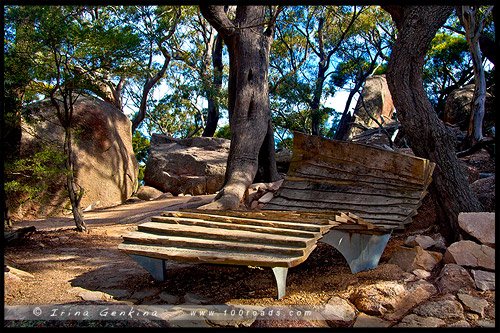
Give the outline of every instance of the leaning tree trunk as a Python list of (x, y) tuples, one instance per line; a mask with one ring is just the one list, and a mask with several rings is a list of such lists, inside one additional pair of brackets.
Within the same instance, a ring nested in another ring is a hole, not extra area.
[(416, 155), (431, 160), (437, 164), (433, 176), (433, 182), (430, 189), (433, 197), (438, 201), (436, 206), (442, 207), (451, 228), (448, 232), (448, 239), (458, 237), (459, 231), (457, 221), (459, 212), (481, 211), (481, 206), (476, 196), (471, 190), (459, 160), (455, 154), (455, 139), (439, 119), (423, 87), (423, 67), (426, 53), (437, 30), (441, 27), (452, 12), (453, 7), (443, 6), (388, 6), (383, 8), (390, 13), (398, 28), (398, 37), (393, 47), (386, 74), (389, 88), (397, 111), (398, 118), (404, 129), (409, 144)]
[(68, 190), (70, 202), (72, 207), (72, 211), (75, 222), (76, 227), (78, 231), (83, 232), (88, 232), (87, 227), (84, 219), (83, 212), (81, 205), (81, 199), (83, 194), (83, 190), (77, 184), (75, 180), (74, 173), (74, 164), (72, 146), (72, 141), (71, 127), (64, 127), (65, 134), (64, 145), (64, 150), (66, 158), (65, 162), (66, 172), (66, 186)]
[[(274, 142), (271, 138), (272, 134), (268, 87), (269, 54), (274, 32), (274, 23), (269, 24), (268, 28), (264, 30), (266, 6), (237, 6), (236, 19), (232, 21), (228, 18), (223, 6), (200, 6), (203, 15), (221, 35), (228, 48), (229, 58), (228, 106), (231, 144), (226, 170), (225, 185), (213, 202), (202, 207), (208, 209), (233, 209), (238, 207), (248, 186), (252, 184), (259, 167), (259, 161), (263, 168), (268, 170), (261, 172), (268, 177), (265, 181), (273, 181), (278, 179), (275, 163), (274, 148)], [(272, 148), (269, 141), (273, 141)]]

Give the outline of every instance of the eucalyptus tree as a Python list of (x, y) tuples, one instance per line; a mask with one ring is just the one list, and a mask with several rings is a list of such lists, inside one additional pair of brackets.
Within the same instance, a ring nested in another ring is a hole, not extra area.
[[(217, 124), (220, 116), (220, 110), (223, 103), (223, 95), (221, 91), (223, 80), (223, 72), (224, 68), (223, 57), (223, 44), (222, 37), (217, 32), (203, 16), (197, 7), (193, 7), (189, 16), (184, 23), (184, 27), (185, 32), (183, 36), (184, 42), (182, 47), (177, 46), (174, 52), (174, 60), (178, 60), (182, 62), (186, 71), (184, 77), (190, 78), (191, 84), (185, 87), (198, 90), (200, 94), (207, 102), (207, 108), (202, 110), (198, 110), (201, 122), (202, 136), (206, 136), (210, 137), (214, 135), (217, 128)], [(224, 9), (228, 11), (228, 5)]]
[(258, 6), (237, 6), (234, 17), (225, 12), (223, 6), (200, 6), (201, 13), (219, 33), (227, 46), (229, 57), (228, 105), (231, 143), (226, 170), (225, 185), (213, 201), (204, 208), (229, 209), (238, 207), (248, 187), (259, 173), (262, 180), (267, 181), (274, 181), (279, 178), (276, 167), (274, 145), (274, 136), (269, 103), (269, 87), (268, 82), (269, 54), (274, 35), (276, 19), (282, 8)]
[[(14, 37), (7, 36), (9, 40), (28, 37), (24, 43), (30, 45), (29, 53), (24, 59), (29, 70), (24, 89), (26, 95), (32, 95), (34, 100), (43, 95), (49, 98), (64, 132), (63, 146), (64, 150), (64, 170), (60, 170), (65, 179), (75, 221), (78, 230), (85, 231), (86, 227), (83, 217), (80, 202), (84, 190), (75, 182), (74, 173), (75, 156), (72, 152), (74, 131), (73, 114), (75, 104), (81, 94), (95, 94), (104, 98), (102, 86), (98, 86), (92, 78), (96, 77), (100, 78), (105, 77), (120, 82), (120, 74), (127, 69), (129, 57), (135, 54), (140, 45), (140, 39), (130, 31), (128, 27), (117, 23), (112, 15), (106, 19), (107, 10), (94, 9), (89, 12), (89, 8), (81, 6), (17, 6), (9, 8), (8, 24), (17, 27), (28, 17), (30, 34), (12, 32)], [(16, 76), (16, 66), (9, 66), (6, 77)], [(18, 42), (7, 47), (8, 52), (15, 52)]]
[(485, 73), (483, 65), (483, 58), (479, 42), (483, 28), (488, 17), (493, 10), (493, 6), (489, 6), (485, 8), (481, 8), (481, 6), (457, 6), (457, 13), (465, 30), (465, 35), (472, 59), (474, 74), (475, 88), (472, 103), (468, 134), (467, 139), (470, 146), (476, 145), (484, 139), (483, 135), (482, 126), (485, 112), (486, 92), (486, 82)]
[(383, 6), (390, 13), (398, 29), (398, 36), (392, 50), (386, 74), (388, 84), (397, 112), (398, 118), (404, 129), (409, 144), (416, 156), (426, 158), (436, 163), (430, 190), (431, 195), (443, 212), (443, 224), (448, 227), (446, 237), (450, 240), (457, 240), (459, 233), (458, 222), (458, 213), (463, 212), (480, 211), (482, 208), (476, 196), (471, 190), (463, 171), (462, 166), (455, 154), (454, 137), (446, 128), (442, 121), (438, 117), (424, 89), (423, 82), (423, 68), (426, 55), (432, 40), (438, 30), (446, 21), (453, 11), (453, 7), (447, 6)]

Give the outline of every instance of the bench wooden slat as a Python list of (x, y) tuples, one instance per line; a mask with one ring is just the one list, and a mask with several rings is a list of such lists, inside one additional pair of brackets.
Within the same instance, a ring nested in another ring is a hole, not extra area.
[(330, 212), (309, 210), (308, 212), (294, 211), (289, 211), (285, 212), (281, 211), (266, 210), (256, 211), (232, 210), (216, 211), (218, 210), (205, 210), (181, 209), (180, 212), (194, 212), (198, 214), (207, 214), (241, 218), (258, 219), (291, 223), (295, 222), (302, 224), (324, 225), (327, 226), (334, 224), (334, 217), (340, 215), (342, 212), (332, 211), (328, 211)]
[(123, 237), (124, 241), (131, 243), (158, 245), (166, 245), (175, 247), (192, 248), (210, 249), (225, 250), (239, 252), (274, 253), (284, 255), (301, 256), (306, 253), (306, 247), (296, 247), (280, 245), (273, 245), (267, 244), (236, 241), (230, 241), (188, 237), (181, 236), (161, 235), (137, 231), (124, 236)]
[(167, 235), (180, 235), (184, 236), (206, 238), (210, 239), (231, 240), (237, 240), (254, 242), (259, 243), (279, 244), (295, 246), (302, 246), (306, 247), (315, 242), (322, 234), (318, 234), (318, 237), (310, 238), (255, 232), (243, 230), (232, 230), (203, 227), (184, 225), (170, 224), (154, 222), (147, 222), (138, 226), (138, 231), (152, 232)]
[(217, 264), (244, 265), (268, 267), (293, 267), (303, 262), (316, 246), (315, 244), (307, 248), (307, 253), (302, 256), (290, 256), (273, 254), (253, 253), (228, 251), (224, 250), (191, 249), (176, 247), (141, 244), (132, 244), (125, 242), (118, 245), (119, 252), (126, 254), (144, 256), (153, 258), (186, 262), (209, 263)]
[(160, 216), (151, 218), (153, 221), (170, 223), (171, 222), (184, 224), (202, 225), (225, 228), (224, 227), (233, 229), (244, 228), (249, 228), (241, 230), (253, 230), (256, 228), (265, 228), (272, 233), (280, 233), (288, 231), (290, 235), (295, 234), (304, 234), (304, 237), (309, 237), (306, 235), (316, 232), (320, 232), (328, 230), (330, 226), (322, 226), (306, 224), (302, 225), (298, 223), (294, 224), (253, 219), (246, 219), (213, 215), (207, 215), (190, 213), (174, 212), (165, 212)]

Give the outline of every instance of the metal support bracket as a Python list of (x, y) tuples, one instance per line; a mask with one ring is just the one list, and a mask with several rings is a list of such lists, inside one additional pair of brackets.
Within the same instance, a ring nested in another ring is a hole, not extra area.
[(148, 257), (144, 256), (134, 255), (128, 255), (146, 269), (148, 271), (149, 271), (153, 278), (160, 281), (164, 281), (166, 277), (165, 274), (165, 270), (166, 260), (162, 259)]
[(352, 232), (348, 232), (332, 229), (321, 238), (321, 241), (335, 247), (344, 257), (348, 263), (353, 274), (365, 270), (369, 270), (377, 267), (378, 263), (383, 252), (391, 235), (392, 231), (386, 234), (369, 234)]
[(288, 269), (287, 267), (272, 267), (273, 272), (277, 283), (278, 293), (278, 299), (280, 299), (286, 295), (286, 280)]

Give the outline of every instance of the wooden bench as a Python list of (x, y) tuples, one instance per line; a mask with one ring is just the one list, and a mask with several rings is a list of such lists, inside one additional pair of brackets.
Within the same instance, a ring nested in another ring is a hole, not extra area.
[(149, 271), (155, 279), (161, 280), (165, 279), (165, 260), (203, 263), (271, 267), (278, 285), (278, 299), (286, 294), (286, 276), (289, 268), (304, 262), (315, 248), (318, 240), (332, 245), (345, 257), (353, 273), (376, 267), (393, 230), (404, 227), (416, 213), (429, 183), (434, 165), (427, 160), (352, 143), (335, 141), (294, 133), (294, 150), (291, 165), (283, 184), (263, 211), (230, 211), (184, 210), (164, 213), (138, 226), (138, 230), (123, 237), (124, 241), (118, 247), (119, 251), (129, 255)]

